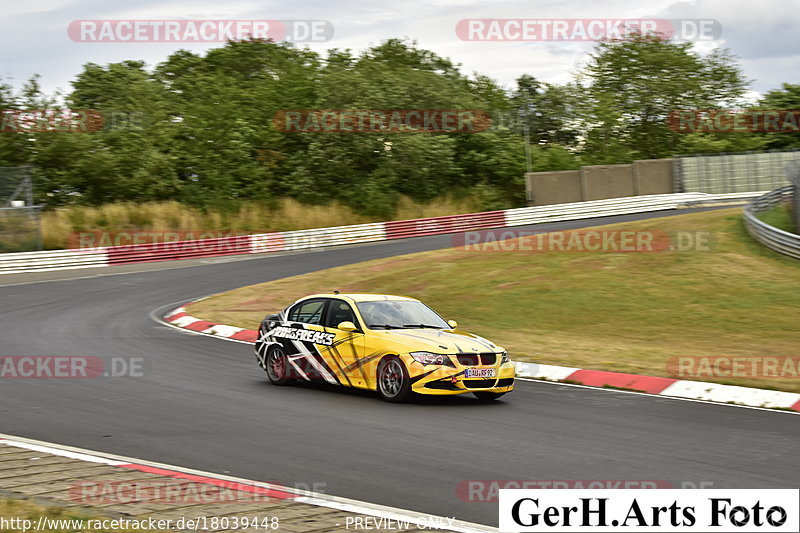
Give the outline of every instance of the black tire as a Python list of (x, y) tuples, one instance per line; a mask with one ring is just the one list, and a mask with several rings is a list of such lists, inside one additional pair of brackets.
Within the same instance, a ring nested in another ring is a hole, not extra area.
[(501, 393), (496, 393), (485, 391), (477, 391), (473, 393), (479, 401), (484, 402), (490, 402), (496, 400), (506, 394), (505, 392)]
[(274, 346), (269, 349), (266, 360), (265, 368), (269, 381), (275, 385), (285, 385), (293, 382), (295, 380), (289, 377), (289, 371), (287, 359), (283, 349), (279, 346)]
[(377, 374), (377, 390), (382, 399), (388, 402), (399, 403), (409, 400), (413, 395), (411, 388), (411, 383), (407, 368), (399, 358), (395, 356), (385, 356), (378, 365)]

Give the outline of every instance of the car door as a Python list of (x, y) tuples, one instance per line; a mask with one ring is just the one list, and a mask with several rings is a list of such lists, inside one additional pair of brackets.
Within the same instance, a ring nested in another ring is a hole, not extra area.
[[(325, 331), (335, 336), (332, 344), (325, 347), (324, 355), (343, 384), (360, 388), (370, 388), (363, 367), (364, 345), (364, 330), (350, 303), (340, 299), (331, 298), (328, 303), (324, 323)], [(352, 322), (356, 327), (356, 331), (343, 331), (337, 327), (343, 322)]]
[(287, 356), (288, 369), (293, 377), (309, 380), (321, 379), (333, 384), (341, 383), (334, 369), (329, 363), (325, 353), (334, 340), (334, 335), (327, 332), (322, 324), (328, 302), (326, 298), (312, 298), (297, 303), (287, 310), (285, 323), (271, 331), (271, 336), (282, 345)]

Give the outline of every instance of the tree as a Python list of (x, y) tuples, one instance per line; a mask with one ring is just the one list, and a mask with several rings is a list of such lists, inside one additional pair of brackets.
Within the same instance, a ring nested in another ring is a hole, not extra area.
[[(797, 135), (683, 134), (668, 130), (665, 119), (672, 110), (736, 106), (746, 85), (731, 55), (723, 49), (701, 57), (688, 45), (648, 36), (634, 36), (633, 40), (601, 42), (574, 83), (564, 85), (546, 84), (532, 75), (522, 75), (510, 91), (483, 74), (463, 75), (456, 63), (408, 40), (390, 39), (359, 53), (333, 48), (324, 55), (286, 43), (252, 39), (227, 43), (202, 55), (180, 49), (152, 69), (136, 59), (103, 65), (85, 64), (64, 101), (69, 108), (94, 110), (107, 120), (98, 131), (67, 134), (40, 132), (0, 133), (0, 164), (33, 164), (37, 169), (37, 194), (51, 205), (175, 199), (200, 206), (237, 207), (242, 200), (268, 201), (287, 196), (310, 202), (342, 201), (367, 216), (390, 216), (401, 194), (425, 202), (443, 194), (472, 192), (485, 210), (523, 202), (526, 147), (532, 150), (534, 171), (573, 169), (588, 163), (622, 163), (638, 158), (663, 157), (678, 153), (749, 150), (766, 146), (795, 146)], [(275, 122), (276, 115), (293, 110), (468, 110), (489, 112), (495, 120), (484, 132), (289, 132)], [(9, 86), (0, 85), (0, 104), (6, 109), (57, 107), (62, 97), (43, 95), (35, 77), (16, 96)], [(798, 109), (798, 85), (787, 85), (766, 95), (760, 105), (781, 109)], [(531, 146), (525, 147), (523, 124), (530, 131)]]
[(682, 134), (669, 129), (665, 123), (669, 113), (676, 110), (714, 109), (737, 106), (748, 84), (730, 52), (724, 49), (717, 49), (704, 57), (693, 51), (693, 44), (674, 42), (660, 36), (638, 34), (624, 40), (611, 40), (600, 42), (592, 53), (588, 64), (577, 77), (577, 86), (581, 127), (585, 140), (584, 151), (588, 161), (624, 163), (635, 158), (661, 158), (675, 154), (680, 148)]
[(511, 96), (511, 101), (513, 112), (513, 118), (520, 123), (517, 131), (522, 132), (525, 125), (529, 128), (531, 142), (536, 145), (555, 144), (570, 145), (575, 143), (578, 134), (574, 127), (575, 92), (568, 86), (562, 86), (540, 82), (532, 76), (525, 74), (516, 80), (517, 85)]
[[(468, 189), (485, 178), (469, 168), (471, 155), (477, 151), (487, 133), (403, 133), (392, 131), (380, 133), (321, 133), (299, 134), (312, 140), (306, 158), (298, 154), (296, 168), (287, 184), (315, 197), (341, 199), (365, 214), (389, 214), (399, 194), (405, 194), (419, 201), (426, 201), (454, 190)], [(373, 110), (482, 110), (509, 108), (508, 96), (491, 78), (477, 75), (471, 79), (460, 74), (453, 63), (429, 51), (419, 49), (414, 42), (391, 39), (356, 56), (348, 50), (331, 50), (320, 73), (318, 109)], [(494, 166), (484, 172), (492, 183), (513, 183), (507, 174), (507, 166)], [(521, 144), (515, 155), (520, 163), (525, 160)], [(375, 196), (366, 202), (366, 194)]]
[[(757, 109), (768, 110), (792, 110), (796, 112), (800, 109), (800, 84), (794, 84), (784, 83), (781, 89), (775, 89), (768, 92), (766, 94), (758, 104)], [(768, 148), (775, 149), (789, 149), (800, 148), (800, 133), (780, 132), (782, 133), (769, 133), (765, 135), (765, 141)]]
[(233, 204), (242, 199), (267, 200), (275, 196), (286, 196), (292, 192), (283, 186), (285, 176), (295, 170), (289, 163), (289, 154), (305, 153), (308, 146), (306, 142), (287, 136), (276, 130), (272, 122), (276, 111), (312, 107), (316, 104), (316, 84), (319, 58), (315, 52), (295, 48), (287, 43), (279, 44), (262, 40), (247, 40), (239, 42), (231, 42), (200, 57), (185, 51), (176, 52), (157, 68), (154, 77), (164, 86), (166, 103), (171, 120), (172, 143), (170, 147), (181, 183), (180, 200), (198, 205)]
[[(15, 110), (19, 110), (24, 107), (19, 98), (15, 95), (11, 86), (0, 82), (0, 109), (2, 113), (0, 117), (0, 166), (16, 166), (29, 163), (30, 153), (30, 145), (28, 137), (18, 131)], [(35, 78), (28, 83), (35, 83)]]
[(124, 61), (103, 66), (88, 63), (72, 83), (74, 89), (67, 99), (71, 109), (84, 111), (102, 117), (102, 123), (85, 131), (66, 134), (49, 134), (49, 143), (44, 144), (37, 162), (48, 185), (49, 204), (72, 202), (96, 204), (125, 200), (162, 200), (174, 198), (178, 193), (179, 183), (167, 150), (170, 143), (169, 121), (164, 108), (163, 89), (151, 78), (142, 61)]

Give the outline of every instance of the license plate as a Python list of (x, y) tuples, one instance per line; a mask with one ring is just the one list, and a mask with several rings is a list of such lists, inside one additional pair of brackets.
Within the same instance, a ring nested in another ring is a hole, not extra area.
[(467, 378), (496, 378), (496, 369), (492, 368), (469, 368), (471, 369), (466, 369), (465, 376)]

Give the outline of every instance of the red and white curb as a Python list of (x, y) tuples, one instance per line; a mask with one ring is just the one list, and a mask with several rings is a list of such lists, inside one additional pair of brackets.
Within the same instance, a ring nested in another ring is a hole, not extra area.
[(595, 387), (608, 387), (682, 399), (698, 400), (752, 407), (787, 409), (800, 412), (800, 394), (778, 391), (670, 378), (574, 368), (522, 362), (516, 362), (516, 377), (571, 383)]
[(179, 328), (185, 329), (199, 333), (221, 337), (226, 339), (252, 343), (256, 341), (258, 333), (256, 330), (250, 330), (231, 326), (212, 323), (192, 316), (188, 314), (186, 309), (192, 302), (185, 306), (175, 309), (162, 318), (163, 320)]
[[(787, 392), (661, 377), (602, 371), (524, 362), (516, 362), (516, 377), (602, 388), (612, 388), (679, 399), (697, 400), (751, 407), (775, 409), (787, 409), (800, 413), (800, 394)], [(176, 327), (200, 333), (237, 341), (251, 343), (256, 341), (258, 331), (211, 323), (187, 314), (187, 307), (195, 302), (191, 302), (172, 311), (162, 318), (164, 322)]]
[(223, 487), (229, 489), (259, 494), (271, 499), (282, 500), (339, 510), (340, 511), (417, 524), (441, 524), (441, 529), (463, 533), (476, 533), (497, 532), (496, 528), (478, 524), (391, 507), (348, 499), (262, 482), (244, 479), (122, 456), (29, 439), (10, 435), (0, 434), (0, 444), (92, 463), (101, 464), (205, 484)]

